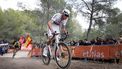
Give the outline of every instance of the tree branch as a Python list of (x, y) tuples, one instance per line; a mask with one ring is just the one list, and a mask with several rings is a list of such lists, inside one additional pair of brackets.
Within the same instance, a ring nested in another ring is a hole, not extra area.
[(92, 13), (81, 11), (83, 10), (78, 10), (84, 14), (90, 14)]
[(95, 17), (92, 19), (97, 19), (104, 18), (109, 18), (106, 16), (102, 16), (101, 17), (97, 17), (95, 18)]
[(90, 12), (91, 10), (88, 5), (84, 0), (82, 0), (85, 4), (87, 7)]

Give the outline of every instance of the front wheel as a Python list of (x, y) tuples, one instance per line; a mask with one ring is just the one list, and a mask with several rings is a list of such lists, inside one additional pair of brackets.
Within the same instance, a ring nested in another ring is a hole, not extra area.
[(59, 43), (57, 48), (55, 50), (55, 59), (57, 64), (60, 68), (64, 69), (69, 67), (71, 63), (71, 53), (70, 49), (66, 46), (67, 45), (63, 43)]
[[(49, 52), (49, 50), (47, 46), (47, 44), (45, 44), (44, 46), (43, 44), (42, 51), (42, 57), (41, 55), (43, 63), (46, 65), (48, 65), (50, 63), (51, 59)], [(47, 51), (46, 54), (46, 56), (44, 55), (43, 54), (45, 50)]]

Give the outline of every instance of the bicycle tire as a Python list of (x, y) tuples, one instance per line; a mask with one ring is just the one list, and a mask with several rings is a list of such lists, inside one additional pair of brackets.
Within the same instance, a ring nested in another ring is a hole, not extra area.
[(48, 51), (47, 56), (43, 56), (43, 52), (45, 47), (47, 46), (45, 44), (42, 48), (42, 52), (41, 57), (44, 64), (47, 65), (50, 63), (51, 59), (49, 51), (49, 48)]
[[(58, 44), (61, 49), (61, 45), (64, 49), (66, 49), (68, 56), (68, 60), (65, 65), (61, 65), (60, 62), (61, 61), (62, 63), (63, 59), (62, 61), (57, 59), (57, 56), (58, 48), (55, 49), (55, 60), (58, 66), (63, 69), (66, 69), (70, 66), (71, 62), (71, 52), (67, 45), (63, 43), (60, 43)], [(64, 56), (62, 55), (61, 55), (62, 58), (65, 58), (65, 54)], [(59, 55), (58, 58), (60, 59)]]

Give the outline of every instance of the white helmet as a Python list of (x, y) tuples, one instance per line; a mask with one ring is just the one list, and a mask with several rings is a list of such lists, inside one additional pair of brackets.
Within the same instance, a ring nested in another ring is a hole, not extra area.
[(65, 9), (61, 12), (66, 16), (69, 17), (70, 13), (71, 12), (67, 9)]

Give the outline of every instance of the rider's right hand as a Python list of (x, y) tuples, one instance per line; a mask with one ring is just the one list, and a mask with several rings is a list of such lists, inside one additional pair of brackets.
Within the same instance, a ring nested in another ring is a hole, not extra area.
[(66, 35), (69, 35), (68, 31), (67, 30)]
[(67, 32), (63, 33), (66, 35), (69, 35), (69, 33)]

